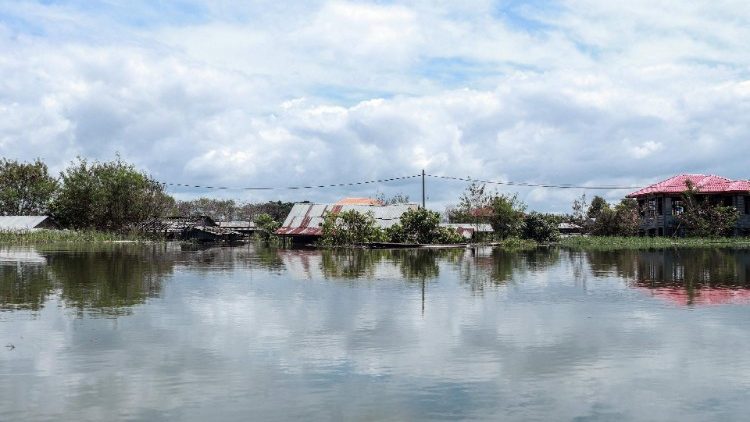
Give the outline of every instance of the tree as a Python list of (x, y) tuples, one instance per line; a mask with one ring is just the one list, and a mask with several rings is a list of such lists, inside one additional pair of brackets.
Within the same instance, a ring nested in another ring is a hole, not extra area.
[(488, 191), (485, 184), (480, 184), (476, 182), (472, 182), (461, 195), (458, 206), (447, 209), (448, 220), (453, 223), (469, 223), (474, 224), (485, 223), (489, 221), (490, 210), (493, 199), (496, 195)]
[(496, 236), (503, 239), (520, 235), (523, 227), (524, 212), (527, 206), (517, 198), (517, 194), (509, 195), (497, 195), (492, 199), (491, 206), (492, 214), (490, 218), (490, 222)]
[(58, 186), (57, 181), (48, 174), (48, 168), (39, 158), (32, 163), (20, 163), (14, 160), (0, 159), (0, 215), (39, 215), (48, 213), (50, 203)]
[(255, 220), (255, 224), (260, 231), (260, 236), (265, 240), (269, 240), (273, 236), (275, 232), (282, 224), (275, 220), (268, 214), (264, 214), (259, 215)]
[(373, 216), (371, 212), (365, 213), (361, 213), (354, 210), (337, 213), (332, 212), (325, 215), (322, 227), (322, 234), (321, 243), (330, 246), (335, 246), (350, 245), (380, 241), (385, 239), (382, 231), (376, 224)]
[(138, 171), (130, 164), (123, 162), (118, 156), (114, 161), (89, 163), (84, 159), (79, 158), (61, 174), (62, 186), (51, 206), (52, 213), (63, 226), (78, 229), (95, 229), (107, 231), (124, 231), (150, 218), (160, 217), (173, 203), (173, 199), (164, 192), (164, 186), (147, 175)]
[(237, 209), (235, 214), (237, 218), (244, 220), (254, 220), (258, 216), (262, 214), (267, 214), (277, 221), (284, 221), (290, 212), (294, 204), (293, 202), (271, 201), (263, 203), (247, 203), (240, 205)]
[(385, 197), (385, 193), (379, 193), (375, 198), (384, 205), (404, 204), (409, 203), (410, 199), (409, 196), (402, 193), (398, 193), (390, 197)]
[(558, 240), (560, 236), (557, 220), (554, 216), (547, 215), (535, 212), (531, 212), (524, 217), (523, 238), (530, 239), (540, 242), (553, 242)]
[(234, 220), (237, 214), (237, 207), (234, 200), (220, 200), (208, 198), (200, 198), (195, 200), (185, 201), (178, 201), (175, 206), (171, 211), (172, 215), (185, 216), (192, 216), (203, 215), (208, 216), (217, 221), (229, 221)]
[(385, 229), (385, 234), (389, 241), (394, 243), (443, 244), (452, 244), (465, 242), (465, 240), (454, 228), (440, 227), (440, 213), (422, 208), (410, 209), (403, 213), (400, 219), (400, 223)]
[(739, 217), (739, 212), (735, 207), (729, 206), (723, 206), (719, 204), (711, 204), (707, 197), (699, 198), (699, 191), (689, 179), (686, 183), (686, 189), (683, 193), (684, 211), (676, 217), (680, 228), (683, 228), (688, 236), (703, 237), (714, 237), (727, 236), (731, 235), (734, 228)]
[(588, 220), (588, 211), (590, 208), (586, 198), (586, 194), (582, 194), (580, 198), (575, 199), (572, 205), (572, 211), (571, 222), (578, 225), (582, 227), (586, 227)]
[(626, 198), (621, 201), (617, 206), (613, 207), (606, 203), (598, 212), (596, 219), (590, 226), (591, 234), (598, 236), (632, 236), (637, 235), (640, 223), (637, 200)]
[(599, 216), (603, 209), (610, 207), (607, 202), (602, 196), (596, 195), (592, 200), (590, 205), (587, 211), (587, 217), (595, 219)]

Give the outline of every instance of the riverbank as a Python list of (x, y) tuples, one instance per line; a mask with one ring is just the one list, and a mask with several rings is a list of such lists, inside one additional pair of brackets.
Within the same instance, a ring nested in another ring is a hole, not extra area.
[(143, 242), (151, 240), (142, 235), (134, 234), (121, 234), (89, 230), (32, 230), (30, 231), (0, 231), (0, 245), (38, 244), (55, 243), (74, 243), (97, 242)]
[(727, 238), (683, 238), (661, 237), (608, 237), (586, 236), (576, 236), (561, 239), (558, 244), (563, 247), (573, 249), (653, 249), (676, 248), (700, 248), (723, 247), (750, 248), (750, 238), (745, 237)]

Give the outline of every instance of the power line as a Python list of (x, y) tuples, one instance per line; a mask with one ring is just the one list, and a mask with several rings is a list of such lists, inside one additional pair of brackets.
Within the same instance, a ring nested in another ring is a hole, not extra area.
[(503, 181), (505, 182), (466, 178), (426, 174), (426, 176), (435, 178), (469, 182), (476, 182), (488, 184), (505, 185), (512, 186), (535, 187), (566, 189), (577, 189), (600, 190), (630, 190), (643, 188), (643, 186), (589, 186), (566, 184), (547, 184), (523, 182)]
[(196, 185), (176, 183), (163, 183), (163, 185), (168, 186), (183, 187), (209, 189), (222, 190), (291, 190), (314, 189), (321, 188), (340, 187), (362, 185), (376, 183), (381, 183), (416, 178), (421, 176), (421, 174), (417, 175), (414, 175), (381, 179), (356, 182), (321, 185), (299, 186), (273, 187), (236, 187), (216, 186)]
[[(166, 186), (222, 190), (244, 190), (253, 191), (260, 190), (264, 191), (277, 190), (299, 190), (353, 186), (388, 182), (411, 179), (422, 177), (424, 183), (424, 177), (429, 177), (438, 179), (499, 185), (526, 187), (535, 187), (559, 189), (607, 190), (638, 190), (644, 188), (644, 186), (634, 186), (596, 185), (592, 186), (568, 184), (555, 184), (488, 180), (428, 174), (424, 173), (413, 175), (355, 182), (332, 184), (301, 186), (267, 187), (237, 187), (217, 186), (197, 185), (177, 183), (162, 183)], [(678, 187), (685, 187), (682, 185), (660, 185), (659, 188)]]

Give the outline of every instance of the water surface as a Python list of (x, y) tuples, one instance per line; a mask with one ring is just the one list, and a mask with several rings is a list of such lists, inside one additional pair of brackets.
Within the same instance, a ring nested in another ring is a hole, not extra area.
[(490, 249), (463, 250), (355, 251), (280, 250), (257, 246), (189, 250), (172, 244), (59, 247), (0, 247), (0, 407), (1, 420), (396, 420), (744, 420), (750, 408), (750, 254), (747, 250), (577, 252), (549, 249), (513, 253)]

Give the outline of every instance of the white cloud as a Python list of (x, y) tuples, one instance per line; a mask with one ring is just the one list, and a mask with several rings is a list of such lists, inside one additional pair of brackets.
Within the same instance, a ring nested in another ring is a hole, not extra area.
[[(138, 5), (150, 19), (147, 25), (73, 5), (45, 6), (28, 2), (17, 8), (0, 8), (5, 23), (0, 30), (0, 94), (0, 156), (25, 159), (43, 157), (58, 171), (76, 155), (109, 160), (116, 151), (164, 181), (211, 185), (276, 186), (337, 183), (416, 174), (424, 167), (429, 173), (492, 179), (553, 183), (634, 185), (683, 172), (717, 173), (736, 178), (745, 177), (750, 104), (748, 67), (750, 55), (740, 41), (750, 36), (750, 12), (744, 3), (686, 5), (674, 2), (620, 5), (574, 0), (551, 9), (527, 7), (511, 11), (484, 1), (465, 7), (449, 3), (370, 4), (362, 2), (328, 2), (291, 7), (221, 4), (197, 5), (206, 14), (183, 20), (162, 18), (146, 5)], [(402, 192), (419, 197), (419, 183), (320, 191), (256, 193), (222, 192), (240, 199), (333, 199), (341, 195)], [(533, 209), (565, 211), (578, 191), (519, 191)], [(428, 198), (437, 209), (456, 199), (464, 184), (429, 180)], [(605, 192), (610, 200), (627, 192)], [(91, 31), (102, 29), (102, 38), (94, 39)]]

